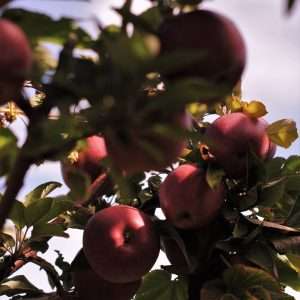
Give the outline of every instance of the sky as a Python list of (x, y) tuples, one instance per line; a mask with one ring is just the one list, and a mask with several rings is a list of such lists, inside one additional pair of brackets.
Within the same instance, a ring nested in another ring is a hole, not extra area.
[[(300, 30), (300, 4), (289, 18), (284, 13), (284, 0), (209, 0), (204, 3), (204, 7), (223, 13), (233, 20), (239, 27), (245, 39), (247, 45), (248, 59), (246, 70), (243, 77), (243, 95), (245, 100), (261, 100), (266, 104), (268, 112), (266, 119), (271, 122), (284, 118), (294, 119), (300, 126), (300, 42), (299, 34)], [(82, 1), (67, 1), (45, 0), (41, 1), (26, 0), (22, 1), (14, 1), (13, 6), (22, 7), (49, 13), (56, 18), (62, 15), (76, 18), (84, 26), (94, 32), (95, 27), (90, 19), (95, 16), (105, 25), (119, 22), (118, 16), (112, 12), (111, 7), (117, 7), (122, 4), (123, 0), (94, 0), (89, 3)], [(32, 166), (25, 179), (25, 184), (19, 195), (20, 198), (37, 185), (49, 180), (63, 182), (58, 163), (49, 163), (39, 166)], [(46, 257), (52, 262), (56, 257), (53, 249), (59, 249), (68, 261), (72, 260), (81, 244), (81, 234), (77, 231), (71, 231), (71, 239), (55, 238), (51, 240), (51, 248)], [(34, 267), (28, 265), (22, 269), (20, 273), (30, 274), (30, 280), (41, 288), (49, 289), (45, 274)], [(289, 149), (278, 148), (277, 155), (286, 157), (292, 154), (300, 154), (300, 141), (296, 141)], [(134, 11), (138, 13), (148, 6), (150, 2), (143, 0), (134, 0)], [(22, 122), (16, 122), (12, 127), (21, 140), (24, 139), (24, 126)], [(64, 187), (57, 192), (63, 193), (68, 189)], [(163, 255), (157, 265), (164, 261)]]

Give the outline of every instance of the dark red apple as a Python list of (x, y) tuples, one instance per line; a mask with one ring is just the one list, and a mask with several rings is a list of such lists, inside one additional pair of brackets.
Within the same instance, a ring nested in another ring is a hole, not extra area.
[(103, 137), (95, 135), (87, 138), (86, 141), (86, 145), (81, 149), (72, 153), (72, 157), (62, 162), (62, 172), (64, 180), (69, 187), (70, 185), (70, 181), (71, 173), (78, 170), (88, 175), (92, 182), (104, 172), (104, 168), (101, 162), (107, 155), (106, 145)]
[(129, 206), (121, 205), (117, 205), (102, 210), (96, 213), (89, 221), (84, 231), (83, 240), (83, 249), (89, 263), (96, 273), (101, 277), (110, 282), (121, 283), (133, 282), (138, 280), (149, 271), (155, 262), (158, 256), (160, 247), (160, 240), (153, 223), (149, 216), (137, 209)]
[(24, 81), (30, 70), (32, 62), (32, 55), (28, 40), (21, 28), (8, 20), (2, 19), (0, 21), (0, 105), (4, 104), (9, 101), (13, 100), (17, 100), (20, 94)]
[(168, 175), (164, 182), (161, 184), (159, 192), (160, 202), (161, 207), (167, 219), (178, 228), (187, 229), (201, 228), (211, 222), (217, 215), (224, 201), (224, 185), (221, 183), (216, 189), (211, 189), (207, 183), (205, 173), (206, 172), (196, 165), (190, 164), (185, 164), (180, 166)]
[(169, 72), (163, 75), (170, 79), (175, 79), (184, 76), (200, 77), (203, 79), (228, 86), (228, 90), (232, 90), (240, 79), (246, 63), (246, 47), (242, 36), (235, 24), (228, 18), (218, 13), (202, 9), (195, 11), (174, 16), (166, 19), (159, 28), (159, 34), (161, 42), (161, 54), (163, 55), (181, 51), (191, 51), (203, 55), (203, 59), (191, 64), (186, 64), (178, 69)]
[(224, 169), (227, 175), (233, 178), (238, 178), (246, 176), (248, 171), (251, 166), (251, 151), (261, 159), (265, 160), (270, 158), (274, 155), (276, 148), (269, 138), (266, 131), (267, 123), (264, 119), (251, 118), (243, 113), (237, 112), (222, 116), (215, 120), (207, 129), (205, 135), (209, 146), (209, 150), (215, 157), (216, 162)]
[(89, 267), (81, 270), (77, 270), (72, 273), (72, 277), (75, 288), (80, 300), (99, 300), (103, 299), (116, 300), (130, 300), (135, 294), (141, 284), (141, 280), (136, 281), (127, 283), (115, 283), (109, 282), (103, 279)]
[[(113, 162), (118, 168), (127, 174), (131, 174), (145, 171), (156, 170), (158, 171), (172, 164), (180, 155), (186, 145), (186, 140), (182, 138), (156, 133), (151, 132), (151, 128), (133, 128), (128, 130), (125, 138), (121, 136), (116, 132), (111, 132), (104, 136), (107, 144), (107, 151)], [(178, 113), (169, 115), (161, 122), (157, 122), (160, 117), (159, 113), (156, 114), (156, 119), (154, 122), (168, 126), (172, 126), (177, 129), (182, 130), (189, 130), (191, 123), (191, 118), (185, 111)]]

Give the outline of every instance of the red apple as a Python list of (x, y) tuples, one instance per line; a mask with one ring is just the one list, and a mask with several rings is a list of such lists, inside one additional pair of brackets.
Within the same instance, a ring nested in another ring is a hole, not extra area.
[(203, 79), (227, 85), (231, 91), (240, 79), (246, 63), (246, 49), (244, 41), (236, 25), (228, 18), (218, 13), (202, 9), (195, 11), (174, 16), (166, 19), (159, 28), (159, 34), (161, 42), (161, 55), (182, 51), (196, 51), (204, 57), (197, 62), (190, 64), (186, 64), (179, 69), (164, 74), (167, 78), (172, 79), (184, 76), (200, 77)]
[(167, 219), (178, 228), (187, 229), (200, 228), (211, 222), (217, 215), (224, 201), (224, 187), (222, 183), (216, 189), (211, 189), (207, 183), (205, 173), (206, 172), (199, 167), (192, 164), (185, 164), (180, 166), (168, 175), (164, 182), (161, 184), (159, 192), (160, 202), (161, 207)]
[(117, 205), (102, 210), (96, 213), (89, 221), (84, 231), (83, 240), (83, 249), (89, 263), (94, 270), (99, 276), (108, 281), (118, 283), (123, 283), (132, 282), (138, 280), (149, 271), (155, 262), (158, 256), (160, 247), (160, 239), (149, 216), (137, 209), (126, 205)]
[(102, 164), (101, 165), (101, 160), (107, 157), (107, 152), (105, 143), (104, 138), (99, 136), (95, 135), (87, 138), (86, 140), (86, 144), (83, 149), (80, 149), (77, 153), (75, 150), (73, 157), (63, 162), (61, 166), (62, 170), (63, 177), (67, 185), (70, 186), (70, 181), (71, 173), (78, 170), (84, 173), (89, 176), (92, 182), (104, 172), (104, 168)]
[(9, 101), (13, 100), (17, 100), (20, 94), (24, 81), (30, 70), (32, 62), (32, 53), (27, 39), (22, 29), (9, 20), (1, 19), (0, 22), (0, 105), (4, 104)]
[[(131, 174), (146, 171), (156, 170), (158, 171), (172, 164), (180, 155), (186, 145), (185, 139), (163, 135), (163, 134), (154, 133), (144, 128), (133, 128), (128, 131), (125, 139), (119, 136), (117, 132), (111, 132), (105, 136), (108, 153), (116, 166), (127, 174)], [(186, 130), (190, 128), (191, 120), (190, 116), (185, 112), (180, 112), (166, 117), (160, 124), (165, 124), (181, 130)], [(159, 112), (156, 116), (156, 119), (160, 117)]]
[(130, 300), (135, 294), (141, 284), (141, 280), (136, 281), (127, 283), (115, 283), (109, 282), (103, 279), (89, 267), (81, 270), (77, 270), (72, 273), (72, 277), (75, 288), (80, 300), (99, 300), (103, 299), (116, 300)]
[(227, 175), (233, 178), (239, 178), (247, 175), (247, 171), (251, 165), (251, 151), (261, 159), (267, 159), (274, 155), (276, 147), (270, 140), (266, 132), (267, 122), (263, 119), (251, 118), (243, 113), (237, 112), (222, 116), (215, 120), (207, 129), (205, 135), (209, 146), (209, 150), (215, 157), (216, 162), (224, 169)]

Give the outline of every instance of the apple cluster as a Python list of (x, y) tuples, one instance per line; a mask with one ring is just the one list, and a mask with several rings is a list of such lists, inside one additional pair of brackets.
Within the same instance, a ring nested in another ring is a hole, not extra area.
[[(276, 149), (266, 133), (267, 122), (261, 118), (254, 118), (242, 112), (232, 112), (219, 117), (206, 128), (202, 137), (209, 155), (208, 163), (201, 165), (196, 162), (183, 162), (170, 172), (160, 186), (158, 192), (159, 204), (168, 222), (178, 230), (183, 231), (185, 235), (192, 231), (202, 230), (217, 218), (226, 200), (226, 180), (222, 180), (213, 188), (207, 181), (207, 165), (212, 164), (224, 170), (226, 178), (238, 179), (247, 176), (251, 166), (250, 155), (256, 155), (259, 159), (266, 160), (272, 158)], [(74, 277), (74, 283), (81, 298), (97, 299), (104, 297), (111, 299), (130, 299), (139, 287), (143, 276), (152, 268), (158, 256), (161, 247), (160, 236), (152, 217), (138, 208), (120, 204), (116, 204), (98, 211), (90, 218), (84, 230), (83, 243), (83, 251), (90, 267)], [(182, 51), (195, 52), (203, 57), (193, 65), (178, 66), (161, 75), (166, 83), (185, 77), (198, 77), (218, 85), (225, 85), (230, 92), (240, 80), (246, 61), (246, 53), (244, 41), (235, 24), (225, 16), (206, 10), (198, 10), (167, 18), (159, 28), (162, 56)], [(72, 188), (71, 180), (72, 174), (76, 170), (85, 174), (93, 184), (99, 177), (109, 173), (109, 168), (105, 168), (103, 162), (108, 159), (125, 176), (147, 171), (160, 171), (176, 162), (188, 145), (186, 139), (156, 135), (141, 128), (133, 128), (124, 135), (117, 130), (104, 131), (101, 136), (94, 135), (86, 139), (85, 146), (74, 151), (67, 160), (62, 163), (62, 172), (66, 183)], [(150, 116), (150, 121), (163, 117), (163, 122), (170, 124), (183, 131), (192, 130), (192, 118), (184, 109), (164, 114), (159, 111)], [(162, 247), (172, 264), (180, 268), (185, 265), (186, 261), (180, 249), (169, 240), (162, 240)], [(202, 103), (216, 102), (212, 99), (198, 99)], [(160, 155), (154, 155), (148, 148), (156, 150)], [(90, 289), (82, 283), (89, 281)], [(115, 296), (116, 289), (123, 296)]]
[(32, 55), (29, 43), (22, 29), (10, 21), (2, 18), (0, 21), (0, 105), (7, 103), (8, 101), (17, 100), (19, 98), (24, 81), (30, 71), (32, 62)]

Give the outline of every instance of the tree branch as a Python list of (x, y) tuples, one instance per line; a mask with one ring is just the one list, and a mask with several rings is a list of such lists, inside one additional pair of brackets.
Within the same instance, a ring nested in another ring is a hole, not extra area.
[(9, 214), (12, 208), (17, 195), (19, 191), (23, 185), (24, 178), (31, 164), (31, 160), (26, 157), (21, 149), (7, 180), (7, 187), (1, 201), (0, 206), (0, 231), (1, 231), (5, 221)]

